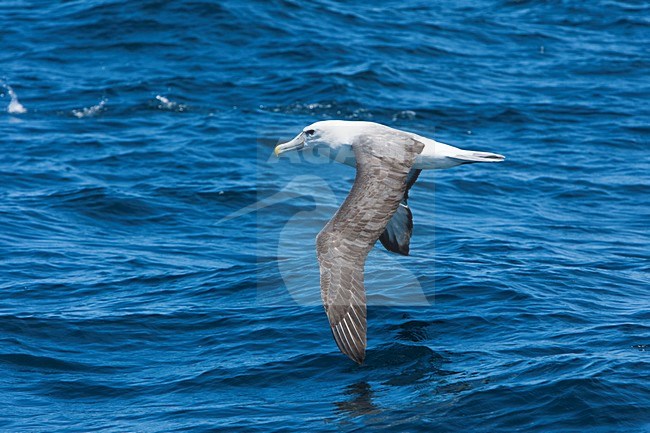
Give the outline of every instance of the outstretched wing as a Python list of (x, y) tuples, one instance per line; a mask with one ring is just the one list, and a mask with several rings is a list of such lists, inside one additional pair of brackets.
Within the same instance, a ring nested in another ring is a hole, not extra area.
[(363, 273), (366, 257), (400, 204), (406, 189), (406, 178), (417, 156), (425, 146), (407, 135), (399, 135), (391, 132), (362, 137), (352, 144), (357, 164), (355, 183), (345, 201), (317, 237), (317, 254), (320, 265), (321, 283), (321, 295), (335, 341), (342, 352), (358, 363), (362, 363), (365, 357), (366, 339), (366, 302)]
[(408, 195), (409, 191), (419, 176), (421, 169), (411, 169), (406, 180), (406, 186), (403, 198), (395, 213), (387, 225), (385, 230), (381, 235), (379, 239), (383, 246), (389, 251), (404, 255), (409, 255), (410, 245), (410, 240), (413, 228), (412, 215), (411, 211), (408, 205)]

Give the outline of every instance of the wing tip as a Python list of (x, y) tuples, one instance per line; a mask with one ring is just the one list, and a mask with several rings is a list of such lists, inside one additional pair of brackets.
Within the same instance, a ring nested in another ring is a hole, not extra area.
[(355, 362), (360, 366), (363, 365), (365, 358), (365, 352), (362, 354), (357, 358), (350, 358)]
[(410, 251), (410, 247), (408, 243), (406, 244), (401, 244), (398, 242), (392, 242), (389, 238), (382, 235), (380, 238), (381, 243), (387, 251), (405, 256), (409, 256)]
[(359, 365), (363, 365), (363, 363), (365, 359), (365, 354), (366, 356), (365, 350), (361, 351), (346, 351), (342, 350), (339, 346), (339, 348), (343, 354), (344, 354), (353, 361)]
[(366, 351), (366, 343), (365, 338), (359, 341), (353, 340), (352, 344), (349, 340), (346, 340), (346, 336), (336, 326), (332, 326), (331, 329), (334, 339), (341, 353), (342, 353), (359, 365), (362, 365), (365, 359)]

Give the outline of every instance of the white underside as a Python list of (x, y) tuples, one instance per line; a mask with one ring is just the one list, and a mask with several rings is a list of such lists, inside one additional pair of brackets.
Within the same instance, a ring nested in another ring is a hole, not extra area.
[(417, 156), (413, 168), (420, 169), (444, 169), (453, 167), (462, 164), (461, 160), (451, 158), (461, 156), (469, 151), (457, 148), (453, 146), (438, 142), (434, 140), (411, 133), (414, 138), (425, 145), (421, 154)]
[[(304, 129), (315, 131), (315, 136), (307, 142), (309, 146), (317, 146), (326, 149), (328, 157), (333, 160), (352, 166), (356, 165), (351, 143), (363, 136), (371, 139), (375, 137), (383, 141), (390, 140), (390, 135), (401, 136), (407, 135), (425, 145), (423, 151), (416, 158), (413, 168), (418, 169), (444, 169), (454, 167), (463, 164), (481, 162), (500, 162), (505, 158), (498, 154), (460, 149), (411, 132), (400, 130), (372, 122), (358, 121), (352, 121), (331, 120), (317, 122)], [(300, 135), (293, 140), (304, 139), (304, 135)], [(399, 145), (400, 140), (395, 140), (395, 145)], [(290, 145), (293, 141), (280, 146)]]
[[(425, 145), (423, 151), (416, 158), (413, 168), (418, 169), (445, 169), (472, 162), (498, 162), (502, 159), (490, 159), (491, 157), (500, 156), (487, 152), (481, 152), (466, 150), (449, 145), (412, 133), (407, 133), (415, 139)], [(351, 151), (346, 155), (351, 155), (353, 158), (337, 159), (355, 168), (356, 162)]]

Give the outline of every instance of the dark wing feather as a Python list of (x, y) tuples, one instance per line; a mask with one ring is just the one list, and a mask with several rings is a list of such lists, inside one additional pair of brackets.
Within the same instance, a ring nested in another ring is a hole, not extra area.
[(379, 239), (383, 246), (389, 251), (408, 256), (410, 248), (410, 240), (413, 228), (412, 215), (411, 211), (408, 205), (408, 195), (409, 191), (419, 176), (421, 169), (411, 169), (406, 180), (406, 189), (402, 200), (397, 210), (387, 225), (385, 230), (381, 235)]
[(424, 145), (408, 136), (386, 133), (373, 135), (374, 142), (366, 135), (352, 145), (357, 163), (357, 171), (354, 185), (345, 201), (317, 237), (317, 254), (320, 265), (321, 283), (321, 295), (335, 341), (342, 352), (358, 363), (362, 363), (365, 357), (366, 339), (366, 299), (363, 281), (363, 273), (366, 257), (392, 217), (404, 196), (407, 184), (407, 176), (416, 157), (422, 150)]

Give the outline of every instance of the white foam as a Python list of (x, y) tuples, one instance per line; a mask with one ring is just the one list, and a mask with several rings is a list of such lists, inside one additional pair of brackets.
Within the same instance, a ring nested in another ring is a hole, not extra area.
[(415, 111), (409, 110), (405, 110), (397, 113), (393, 115), (393, 119), (391, 120), (395, 121), (399, 119), (412, 120), (416, 118), (417, 114)]
[(183, 104), (179, 104), (176, 102), (170, 100), (166, 97), (161, 95), (156, 95), (155, 99), (156, 98), (160, 103), (158, 106), (159, 109), (161, 109), (179, 111), (184, 111), (187, 107)]
[(99, 103), (90, 107), (79, 109), (72, 110), (72, 113), (75, 117), (80, 118), (91, 117), (97, 114), (103, 110), (107, 101), (106, 99), (102, 99)]
[(3, 84), (7, 91), (10, 97), (10, 102), (7, 108), (7, 112), (11, 114), (23, 114), (27, 112), (27, 110), (19, 101), (16, 94), (12, 88), (7, 84)]

